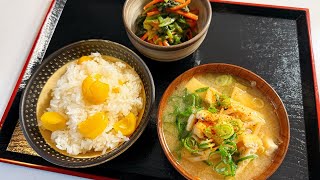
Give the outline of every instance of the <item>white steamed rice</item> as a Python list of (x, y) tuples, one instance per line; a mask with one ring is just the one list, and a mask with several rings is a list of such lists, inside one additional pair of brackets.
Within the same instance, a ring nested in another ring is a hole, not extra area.
[[(102, 151), (103, 154), (106, 150), (115, 148), (120, 144), (130, 139), (119, 132), (111, 131), (113, 128), (113, 124), (118, 121), (124, 116), (131, 112), (137, 116), (139, 111), (143, 108), (143, 100), (141, 96), (142, 84), (140, 78), (134, 70), (123, 62), (112, 62), (104, 60), (99, 53), (92, 53), (91, 56), (95, 60), (83, 62), (79, 66), (75, 61), (69, 64), (65, 73), (58, 81), (56, 86), (52, 92), (52, 98), (50, 102), (50, 106), (46, 111), (52, 111), (59, 112), (66, 115), (68, 118), (66, 130), (59, 130), (52, 132), (51, 137), (52, 140), (58, 149), (67, 151), (68, 154), (76, 155), (90, 151)], [(81, 86), (84, 79), (88, 76), (98, 74), (102, 75), (100, 81), (109, 84), (109, 94), (108, 98), (104, 103), (97, 105), (89, 105), (85, 103), (82, 95)], [(87, 119), (87, 117), (98, 112), (107, 112), (109, 122), (103, 133), (94, 139), (84, 138), (77, 130), (77, 125), (81, 122)], [(115, 87), (119, 87), (119, 93), (113, 93), (111, 89)], [(123, 85), (119, 84), (119, 80), (125, 82)]]

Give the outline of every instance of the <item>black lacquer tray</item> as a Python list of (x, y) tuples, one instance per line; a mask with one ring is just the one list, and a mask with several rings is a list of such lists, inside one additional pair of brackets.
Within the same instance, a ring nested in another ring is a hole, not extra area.
[(200, 64), (219, 62), (234, 64), (249, 69), (262, 77), (275, 89), (282, 99), (287, 109), (290, 121), (291, 139), (287, 155), (281, 166), (270, 179), (317, 179), (320, 162), (318, 125), (316, 96), (314, 87), (316, 81), (313, 63), (312, 49), (310, 45), (309, 28), (309, 14), (307, 9), (290, 8), (227, 2), (212, 2), (213, 15), (211, 25), (206, 39), (196, 52), (184, 59), (176, 62), (167, 63), (152, 61), (139, 53), (130, 42), (126, 34), (122, 20), (122, 7), (125, 0), (53, 0), (43, 26), (31, 51), (1, 123), (0, 136), (0, 161), (63, 173), (92, 178), (105, 177), (127, 179), (140, 179), (144, 177), (151, 179), (183, 179), (166, 158), (161, 148), (157, 134), (157, 107), (154, 108), (150, 121), (144, 133), (137, 142), (124, 153), (112, 161), (95, 167), (83, 169), (71, 169), (61, 168), (47, 162), (32, 151), (24, 139), (18, 124), (18, 113), (20, 97), (28, 78), (43, 59), (56, 50), (66, 45), (80, 40), (91, 39), (104, 39), (121, 43), (138, 53), (146, 63), (154, 77), (156, 89), (156, 104), (158, 104), (163, 92), (172, 80), (185, 71)]

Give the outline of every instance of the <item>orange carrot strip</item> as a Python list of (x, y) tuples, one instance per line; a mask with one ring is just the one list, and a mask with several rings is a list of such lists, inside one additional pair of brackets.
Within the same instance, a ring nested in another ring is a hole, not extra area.
[(148, 12), (147, 15), (148, 17), (151, 16), (155, 15), (160, 13), (160, 11), (156, 10), (154, 11)]
[(186, 6), (191, 3), (191, 0), (186, 0), (185, 3), (183, 3), (174, 7), (173, 7), (169, 9), (175, 11), (180, 9)]
[(164, 46), (170, 46), (170, 45), (167, 40), (164, 40), (163, 43)]
[(141, 41), (142, 39), (144, 41), (148, 36), (148, 32), (147, 32), (141, 37)]
[(154, 0), (150, 2), (143, 7), (144, 11), (145, 10), (151, 6), (160, 2), (165, 1), (163, 0)]
[(181, 3), (181, 4), (186, 2), (184, 1), (186, 0), (174, 0), (177, 2)]
[(155, 45), (155, 42), (158, 38), (157, 34), (156, 36), (155, 34), (153, 37), (153, 42)]
[(198, 16), (194, 14), (189, 12), (185, 12), (181, 10), (176, 10), (178, 11), (172, 11), (183, 16), (190, 19), (194, 20), (198, 20)]
[(164, 46), (162, 42), (163, 41), (159, 41), (159, 43), (157, 43), (161, 46)]

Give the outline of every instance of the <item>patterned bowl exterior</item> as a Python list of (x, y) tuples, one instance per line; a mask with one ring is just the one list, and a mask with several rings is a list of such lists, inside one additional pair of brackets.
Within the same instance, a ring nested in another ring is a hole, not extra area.
[[(103, 163), (112, 159), (119, 155), (131, 146), (140, 136), (146, 127), (149, 119), (149, 113), (152, 109), (155, 97), (155, 89), (152, 76), (148, 68), (141, 58), (131, 50), (120, 44), (105, 40), (86, 40), (73, 43), (58, 50), (46, 58), (30, 79), (23, 93), (20, 103), (19, 118), (23, 132), (28, 142), (31, 146), (41, 157), (54, 164), (65, 167), (74, 168), (81, 168), (94, 166)], [(93, 52), (98, 52), (103, 55), (113, 56), (124, 61), (134, 68), (139, 75), (143, 83), (145, 89), (146, 99), (145, 110), (143, 116), (139, 125), (128, 141), (124, 143), (115, 149), (97, 157), (89, 158), (79, 158), (66, 156), (56, 151), (48, 145), (40, 133), (36, 116), (37, 101), (42, 90), (48, 79), (61, 67), (65, 64), (84, 55), (90, 55)]]

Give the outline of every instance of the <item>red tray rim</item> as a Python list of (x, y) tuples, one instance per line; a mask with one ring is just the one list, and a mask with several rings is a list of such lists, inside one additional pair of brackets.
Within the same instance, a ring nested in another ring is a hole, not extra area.
[[(311, 29), (310, 16), (310, 12), (308, 8), (294, 7), (288, 6), (284, 6), (265, 4), (253, 3), (241, 2), (237, 2), (225, 0), (210, 0), (210, 2), (224, 3), (229, 4), (249, 6), (256, 7), (261, 7), (279, 9), (296, 10), (305, 11), (306, 15), (308, 30), (309, 43), (310, 49), (310, 53), (313, 77), (314, 82), (314, 86), (317, 115), (319, 136), (320, 136), (320, 104), (318, 84), (316, 75), (315, 62), (312, 43)], [(0, 121), (0, 130), (7, 116), (12, 104), (15, 97), (17, 93), (24, 74), (32, 55), (36, 45), (38, 42), (41, 32), (51, 10), (56, 2), (56, 0), (52, 0), (50, 4), (47, 12), (39, 30), (36, 37), (31, 49), (27, 57), (24, 65), (22, 69), (13, 91), (10, 98), (3, 115)], [(0, 162), (2, 162), (17, 165), (43, 170), (59, 173), (75, 176), (86, 178), (94, 179), (98, 179), (115, 180), (112, 178), (105, 177), (101, 176), (98, 176), (86, 173), (82, 173), (75, 171), (65, 169), (40, 165), (13, 160), (10, 159), (0, 158)]]

